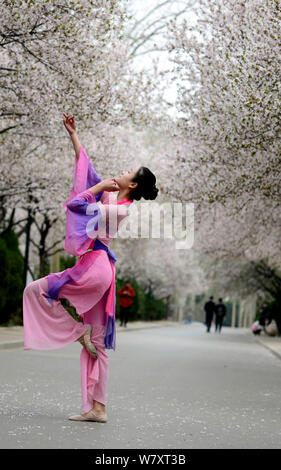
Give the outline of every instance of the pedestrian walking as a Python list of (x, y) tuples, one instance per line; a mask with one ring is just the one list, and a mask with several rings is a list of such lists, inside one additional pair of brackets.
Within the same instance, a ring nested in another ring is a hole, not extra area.
[(226, 307), (222, 302), (222, 298), (219, 298), (218, 303), (216, 306), (215, 313), (215, 331), (219, 330), (219, 333), (221, 333), (222, 326), (224, 317), (225, 317), (226, 313)]
[(215, 312), (215, 304), (213, 301), (213, 296), (210, 296), (209, 301), (206, 302), (204, 306), (205, 314), (206, 314), (206, 318), (205, 322), (207, 327), (207, 332), (210, 332), (211, 324), (212, 324), (213, 316)]
[(120, 308), (120, 326), (122, 326), (127, 327), (127, 323), (129, 318), (130, 310), (133, 302), (133, 298), (134, 298), (136, 294), (134, 289), (129, 282), (126, 282), (124, 286), (118, 291)]
[[(75, 118), (64, 113), (64, 125), (70, 135), (75, 151), (75, 158), (73, 174), (73, 187), (70, 195), (63, 205), (66, 212), (66, 227), (65, 250), (74, 256), (79, 256), (74, 266), (58, 273), (52, 273), (27, 285), (23, 292), (24, 349), (50, 350), (62, 348), (78, 340), (83, 347), (80, 356), (82, 399), (82, 414), (68, 417), (72, 420), (106, 422), (107, 416), (105, 407), (108, 376), (108, 357), (106, 349), (115, 349), (116, 332), (115, 327), (115, 253), (109, 248), (110, 243), (117, 231), (121, 221), (128, 216), (128, 209), (132, 202), (141, 198), (155, 199), (159, 190), (155, 186), (156, 178), (147, 167), (137, 167), (117, 177), (103, 180), (97, 174), (85, 150), (80, 143), (76, 131)], [(77, 322), (61, 304), (59, 298), (65, 298), (69, 300), (70, 305), (74, 306), (82, 322)]]

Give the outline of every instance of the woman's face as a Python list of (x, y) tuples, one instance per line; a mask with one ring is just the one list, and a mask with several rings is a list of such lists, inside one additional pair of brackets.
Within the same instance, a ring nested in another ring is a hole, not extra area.
[(120, 189), (124, 189), (128, 188), (133, 179), (140, 167), (135, 167), (135, 168), (128, 171), (124, 172), (119, 176), (113, 179), (119, 184)]

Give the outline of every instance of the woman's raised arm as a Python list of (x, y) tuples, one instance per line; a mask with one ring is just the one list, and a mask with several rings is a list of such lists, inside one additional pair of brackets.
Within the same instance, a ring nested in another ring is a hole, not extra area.
[(121, 189), (120, 188), (115, 178), (109, 178), (107, 179), (106, 179), (89, 188), (88, 188), (94, 195), (102, 191), (106, 191), (110, 192), (114, 191), (118, 191)]
[(75, 152), (76, 157), (77, 159), (79, 158), (81, 145), (76, 131), (76, 125), (75, 121), (74, 116), (69, 116), (65, 113), (63, 113), (63, 114), (65, 118), (63, 121), (64, 125), (68, 132), (72, 141)]

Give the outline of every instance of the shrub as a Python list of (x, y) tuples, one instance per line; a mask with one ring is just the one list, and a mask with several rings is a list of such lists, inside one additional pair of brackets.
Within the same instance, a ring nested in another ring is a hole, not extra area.
[(18, 238), (14, 231), (11, 230), (0, 237), (0, 263), (1, 267), (0, 274), (0, 324), (8, 326), (12, 324), (22, 324), (22, 296), (24, 288), (23, 282), (24, 260), (19, 249), (18, 242)]

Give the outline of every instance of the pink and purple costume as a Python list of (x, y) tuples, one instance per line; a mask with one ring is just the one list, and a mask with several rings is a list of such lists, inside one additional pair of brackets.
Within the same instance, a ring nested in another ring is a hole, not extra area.
[[(63, 205), (67, 216), (66, 227), (65, 250), (74, 256), (80, 256), (74, 266), (58, 273), (52, 273), (27, 285), (23, 292), (24, 349), (51, 350), (61, 348), (77, 340), (86, 332), (88, 325), (92, 326), (92, 340), (98, 351), (99, 356), (96, 360), (83, 348), (80, 355), (82, 397), (82, 409), (87, 413), (93, 406), (93, 400), (106, 404), (106, 395), (108, 375), (108, 356), (105, 349), (115, 349), (115, 303), (116, 299), (115, 288), (115, 253), (108, 247), (121, 222), (128, 214), (128, 207), (132, 201), (127, 199), (117, 202), (117, 192), (103, 191), (95, 195), (87, 189), (101, 181), (82, 145), (79, 158), (75, 158), (73, 174), (73, 187), (70, 195)], [(80, 316), (83, 323), (75, 321), (61, 303), (59, 298), (66, 298)], [(116, 221), (109, 227), (108, 220)]]

